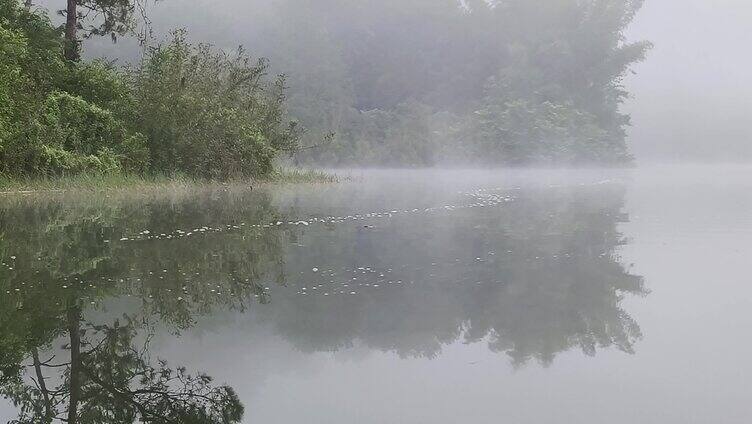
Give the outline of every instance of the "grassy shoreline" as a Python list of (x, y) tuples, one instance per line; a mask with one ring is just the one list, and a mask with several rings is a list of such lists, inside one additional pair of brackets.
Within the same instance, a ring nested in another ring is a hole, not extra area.
[(218, 181), (197, 179), (180, 176), (145, 176), (122, 174), (89, 174), (43, 178), (16, 179), (12, 178), (0, 177), (0, 195), (25, 194), (51, 192), (76, 191), (107, 191), (176, 188), (219, 186), (239, 186), (243, 185), (253, 187), (289, 184), (322, 184), (339, 182), (341, 179), (336, 175), (316, 170), (292, 168), (281, 168), (262, 178), (237, 179), (226, 181)]

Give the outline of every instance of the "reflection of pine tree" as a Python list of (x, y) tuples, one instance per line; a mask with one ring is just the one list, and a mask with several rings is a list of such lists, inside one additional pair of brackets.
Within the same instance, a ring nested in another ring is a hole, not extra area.
[[(628, 218), (622, 213), (623, 191), (618, 187), (604, 185), (566, 189), (526, 189), (513, 192), (514, 200), (497, 207), (460, 209), (400, 215), (368, 225), (334, 224), (262, 229), (245, 227), (182, 238), (119, 242), (120, 238), (148, 228), (153, 235), (168, 234), (177, 229), (224, 228), (239, 221), (267, 223), (283, 220), (266, 193), (219, 189), (194, 194), (179, 193), (164, 197), (68, 199), (44, 201), (25, 200), (1, 205), (0, 290), (6, 294), (0, 298), (0, 365), (2, 393), (18, 404), (22, 421), (72, 413), (82, 422), (124, 422), (157, 414), (195, 414), (210, 423), (226, 411), (228, 421), (242, 410), (230, 387), (214, 387), (209, 379), (149, 358), (148, 342), (154, 323), (173, 331), (188, 329), (220, 311), (248, 312), (256, 324), (265, 322), (302, 351), (330, 351), (357, 345), (414, 357), (436, 357), (445, 345), (458, 342), (488, 342), (491, 350), (505, 353), (517, 366), (534, 359), (547, 365), (561, 352), (577, 348), (588, 354), (609, 346), (631, 353), (641, 329), (620, 305), (623, 296), (646, 294), (642, 278), (631, 274), (621, 263), (617, 251), (624, 241), (616, 226)], [(307, 215), (324, 216), (331, 210), (381, 211), (386, 194), (379, 188), (378, 193), (332, 189), (326, 196), (281, 192), (275, 202)], [(485, 200), (424, 192), (386, 190), (393, 204), (423, 207)], [(95, 318), (104, 302), (128, 310), (126, 319)], [(70, 360), (51, 359), (51, 347), (65, 339)], [(303, 285), (322, 287), (320, 294), (298, 295)]]
[[(131, 423), (137, 421), (156, 423), (225, 423), (240, 422), (244, 409), (233, 389), (227, 386), (213, 386), (211, 377), (202, 374), (190, 375), (184, 367), (170, 368), (166, 361), (158, 360), (155, 365), (149, 357), (148, 342), (152, 334), (147, 335), (142, 346), (138, 348), (134, 345), (138, 327), (135, 321), (126, 316), (122, 323), (118, 319), (110, 325), (96, 325), (82, 322), (79, 307), (71, 307), (67, 312), (69, 362), (60, 362), (56, 356), (42, 362), (35, 347), (32, 353), (32, 365), (36, 374), (28, 377), (30, 384), (19, 375), (9, 380), (2, 388), (3, 394), (11, 399), (20, 410), (18, 423), (50, 423), (54, 420), (62, 420), (71, 423)], [(60, 382), (51, 388), (48, 382)], [(56, 375), (51, 378), (49, 370)]]
[[(243, 409), (230, 387), (212, 387), (210, 377), (189, 375), (184, 368), (171, 369), (162, 360), (152, 365), (145, 345), (140, 351), (133, 347), (138, 328), (135, 319), (126, 318), (124, 324), (99, 325), (85, 320), (87, 306), (111, 299), (139, 298), (141, 306), (130, 315), (157, 319), (175, 329), (190, 328), (199, 316), (211, 313), (215, 308), (243, 310), (252, 302), (269, 302), (259, 280), (267, 264), (280, 262), (277, 234), (245, 230), (221, 237), (208, 234), (187, 242), (165, 240), (144, 243), (138, 248), (117, 241), (137, 228), (161, 232), (181, 228), (226, 224), (242, 216), (249, 220), (268, 221), (277, 216), (265, 195), (221, 189), (195, 193), (162, 193), (135, 199), (128, 194), (121, 198), (97, 197), (89, 201), (74, 197), (7, 202), (0, 207), (0, 221), (3, 231), (0, 254), (6, 260), (0, 270), (4, 295), (0, 300), (0, 362), (2, 393), (15, 402), (21, 411), (20, 422), (39, 422), (39, 417), (67, 417), (68, 422), (132, 422), (136, 415), (147, 422), (237, 422)], [(50, 347), (64, 339), (71, 358), (66, 362), (40, 359)], [(50, 387), (43, 376), (50, 369), (57, 373), (55, 388)], [(32, 368), (22, 365), (30, 360)]]

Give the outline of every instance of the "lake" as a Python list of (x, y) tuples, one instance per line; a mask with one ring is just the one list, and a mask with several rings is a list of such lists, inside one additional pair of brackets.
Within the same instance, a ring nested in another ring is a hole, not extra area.
[[(347, 171), (350, 178), (338, 184), (247, 187), (237, 185), (135, 192), (4, 195), (0, 200), (0, 344), (1, 389), (7, 400), (0, 407), (0, 421), (46, 415), (67, 416), (74, 394), (80, 422), (126, 422), (139, 409), (209, 411), (213, 402), (243, 403), (245, 423), (677, 423), (749, 423), (752, 419), (752, 278), (752, 166), (658, 166), (626, 170), (481, 170)], [(68, 378), (71, 361), (78, 377)], [(40, 372), (47, 392), (38, 387)]]

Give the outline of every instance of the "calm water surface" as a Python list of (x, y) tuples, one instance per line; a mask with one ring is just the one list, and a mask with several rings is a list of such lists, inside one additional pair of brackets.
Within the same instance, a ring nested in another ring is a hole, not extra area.
[[(353, 180), (339, 184), (250, 190), (240, 187), (114, 195), (60, 194), (0, 198), (0, 344), (1, 390), (7, 399), (0, 407), (0, 422), (46, 414), (45, 404), (67, 419), (71, 392), (79, 393), (78, 414), (82, 422), (121, 422), (137, 409), (136, 403), (168, 411), (175, 405), (207, 406), (185, 392), (187, 385), (208, 396), (235, 392), (245, 408), (244, 423), (752, 423), (752, 289), (749, 268), (752, 258), (752, 167), (667, 167), (622, 171), (355, 171)], [(45, 402), (33, 363), (35, 354), (51, 400)], [(175, 399), (159, 400), (157, 384), (168, 381)], [(68, 369), (77, 349), (79, 380), (70, 381)], [(84, 331), (79, 341), (69, 336), (71, 328)], [(214, 380), (190, 380), (201, 371)]]

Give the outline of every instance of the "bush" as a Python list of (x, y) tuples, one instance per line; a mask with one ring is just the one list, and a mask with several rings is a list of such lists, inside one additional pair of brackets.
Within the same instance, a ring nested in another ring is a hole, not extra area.
[(103, 109), (79, 97), (63, 92), (54, 92), (47, 98), (42, 117), (42, 130), (45, 141), (43, 145), (41, 171), (46, 174), (56, 174), (86, 172), (107, 172), (120, 171), (139, 172), (144, 170), (148, 163), (148, 153), (145, 143), (145, 137), (140, 134), (130, 134), (122, 122), (115, 117), (112, 111)]
[(59, 31), (53, 28), (46, 16), (28, 12), (19, 7), (15, 0), (0, 0), (0, 98), (0, 173), (10, 177), (46, 176), (89, 172), (100, 173), (125, 171), (140, 172), (148, 168), (148, 153), (144, 137), (125, 123), (133, 114), (133, 102), (124, 79), (110, 67), (102, 63), (80, 64), (66, 63), (61, 57), (62, 45)]
[(14, 133), (19, 111), (15, 99), (13, 95), (13, 91), (24, 85), (23, 77), (19, 61), (24, 56), (26, 45), (25, 40), (20, 33), (4, 27), (4, 23), (0, 20), (0, 140), (8, 140)]
[(183, 30), (174, 33), (170, 42), (149, 49), (139, 67), (128, 72), (138, 110), (137, 126), (146, 136), (151, 158), (151, 171), (216, 179), (244, 176), (260, 176), (272, 172), (272, 160), (281, 152), (296, 150), (300, 132), (295, 122), (284, 122), (284, 77), (270, 83), (266, 78), (267, 64), (263, 59), (253, 63), (241, 48), (232, 54), (216, 51), (207, 45), (194, 46), (187, 42)]
[(284, 98), (285, 82), (283, 76), (269, 82), (266, 77), (267, 65), (263, 59), (253, 63), (241, 48), (231, 56), (205, 45), (194, 46), (186, 42), (184, 31), (176, 32), (169, 43), (148, 49), (140, 66), (122, 73), (105, 62), (75, 63), (63, 60), (61, 32), (51, 26), (46, 16), (26, 11), (17, 0), (0, 0), (0, 174), (6, 177), (56, 176), (83, 173), (154, 173), (220, 179), (242, 176), (263, 176), (272, 172), (273, 159), (281, 152), (296, 150), (300, 132), (295, 122), (285, 122)]

